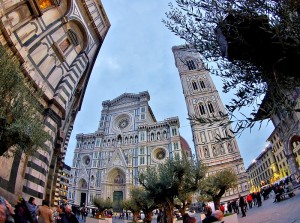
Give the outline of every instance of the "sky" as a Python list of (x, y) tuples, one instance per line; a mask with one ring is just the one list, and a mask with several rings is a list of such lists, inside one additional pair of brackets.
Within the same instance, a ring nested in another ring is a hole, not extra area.
[[(187, 111), (179, 76), (175, 63), (173, 54), (171, 50), (172, 46), (185, 44), (185, 42), (166, 28), (161, 19), (166, 18), (165, 14), (169, 9), (168, 3), (171, 2), (175, 5), (174, 1), (168, 0), (102, 0), (103, 5), (111, 24), (110, 28), (102, 46), (90, 78), (84, 98), (81, 109), (77, 115), (66, 154), (65, 163), (71, 166), (76, 144), (76, 135), (81, 133), (86, 134), (95, 132), (98, 128), (102, 107), (102, 101), (111, 100), (124, 93), (138, 93), (144, 91), (148, 91), (150, 95), (150, 106), (158, 122), (167, 118), (178, 116), (180, 121), (180, 135), (186, 139), (194, 152), (194, 146), (192, 140), (191, 128), (187, 119)], [(246, 130), (237, 140), (240, 151), (244, 161), (246, 169), (252, 162), (263, 150), (267, 144), (266, 140), (273, 130), (273, 125), (264, 123), (261, 127), (256, 126), (250, 130)], [(228, 104), (233, 94), (222, 92), (222, 81), (215, 76), (212, 76), (221, 98), (224, 104)]]

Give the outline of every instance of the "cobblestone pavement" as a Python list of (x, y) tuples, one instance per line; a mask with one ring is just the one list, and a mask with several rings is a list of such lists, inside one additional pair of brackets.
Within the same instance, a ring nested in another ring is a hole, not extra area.
[[(246, 213), (246, 217), (242, 217), (241, 213), (238, 216), (238, 223), (300, 223), (300, 189), (295, 191), (296, 196), (282, 201), (277, 203), (273, 203), (274, 199), (274, 195), (272, 193), (270, 198), (261, 202), (263, 202), (261, 207), (254, 206), (252, 209), (248, 209)], [(113, 223), (125, 223), (132, 222), (132, 218), (130, 215), (129, 220), (125, 220), (114, 218), (112, 220)], [(196, 217), (197, 223), (201, 223), (200, 217), (200, 213), (189, 213), (190, 216)], [(151, 223), (156, 223), (156, 215), (154, 215)], [(80, 218), (80, 223), (85, 223), (85, 221)], [(229, 221), (224, 223), (230, 223)]]
[(238, 219), (239, 223), (300, 223), (300, 190), (296, 190), (295, 193), (296, 196), (279, 202), (273, 203), (274, 199), (274, 194), (268, 199), (263, 202), (261, 207), (256, 206), (251, 209), (247, 209), (246, 216), (242, 218), (241, 214), (238, 215)]

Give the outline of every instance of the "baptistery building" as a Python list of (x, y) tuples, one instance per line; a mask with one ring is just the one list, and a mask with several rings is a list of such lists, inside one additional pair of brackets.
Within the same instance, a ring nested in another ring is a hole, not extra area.
[(186, 141), (181, 137), (179, 132), (180, 124), (178, 117), (173, 117), (167, 118), (162, 121), (157, 121), (149, 104), (150, 94), (147, 91), (136, 94), (130, 93), (125, 93), (112, 100), (104, 101), (98, 128), (94, 133), (76, 135), (77, 144), (75, 149), (71, 173), (70, 201), (77, 205), (91, 205), (94, 197), (110, 198), (113, 202), (116, 210), (121, 200), (129, 198), (129, 194), (130, 190), (133, 185), (138, 185), (138, 174), (150, 166), (154, 166), (176, 155), (182, 156), (183, 152), (188, 155), (192, 155), (190, 149)]
[[(45, 142), (44, 149), (37, 148), (34, 154), (30, 156), (20, 153), (9, 156), (0, 156), (0, 194), (14, 205), (20, 196), (27, 200), (31, 197), (36, 198), (37, 204), (41, 204), (43, 199), (49, 200), (51, 205), (57, 205), (60, 198), (59, 191), (60, 180), (64, 163), (64, 159), (74, 122), (78, 112), (80, 111), (86, 88), (96, 60), (107, 33), (110, 27), (110, 23), (101, 0), (0, 0), (0, 47), (6, 50), (11, 57), (17, 62), (21, 70), (20, 75), (25, 79), (31, 81), (34, 88), (40, 90), (42, 95), (38, 100), (45, 132), (49, 133), (50, 139)], [(13, 146), (9, 151), (15, 152)]]

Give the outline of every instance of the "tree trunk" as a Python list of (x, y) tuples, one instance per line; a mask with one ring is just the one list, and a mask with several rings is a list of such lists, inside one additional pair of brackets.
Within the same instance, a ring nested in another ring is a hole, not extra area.
[(134, 223), (138, 222), (138, 220), (139, 212), (133, 212), (133, 221)]
[(173, 223), (174, 211), (174, 202), (172, 201), (167, 201), (163, 203), (163, 214), (162, 223)]
[(103, 210), (99, 210), (98, 214), (99, 218), (104, 218), (105, 216), (104, 215), (104, 211)]
[(183, 202), (182, 204), (182, 208), (180, 210), (181, 215), (183, 216), (185, 213), (186, 207), (188, 206), (186, 202)]
[(220, 203), (221, 197), (214, 197), (213, 200), (215, 208), (215, 210), (219, 210), (220, 207)]
[(145, 218), (143, 220), (144, 223), (151, 223), (152, 219), (152, 210), (145, 212), (144, 210)]
[(225, 193), (225, 191), (226, 191), (224, 187), (222, 187), (217, 195), (213, 196), (213, 201), (215, 206), (215, 210), (219, 210), (220, 206), (220, 201), (222, 197)]

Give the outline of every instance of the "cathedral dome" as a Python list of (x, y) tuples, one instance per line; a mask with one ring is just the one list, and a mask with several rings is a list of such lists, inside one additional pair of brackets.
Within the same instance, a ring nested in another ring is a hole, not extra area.
[(191, 157), (192, 156), (192, 152), (190, 147), (186, 140), (181, 136), (180, 135), (180, 140), (182, 151), (189, 157)]

